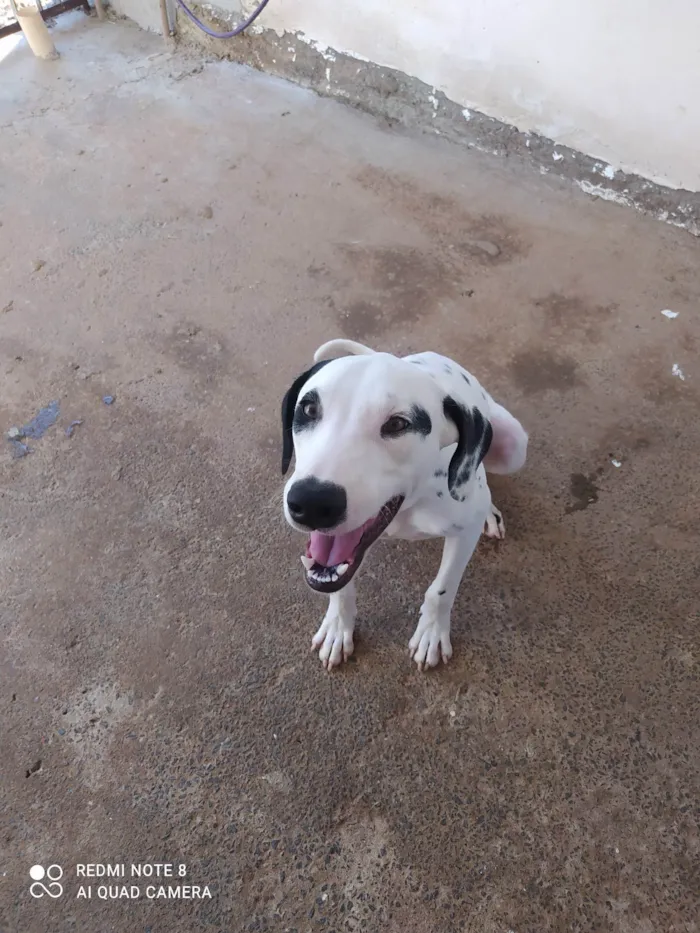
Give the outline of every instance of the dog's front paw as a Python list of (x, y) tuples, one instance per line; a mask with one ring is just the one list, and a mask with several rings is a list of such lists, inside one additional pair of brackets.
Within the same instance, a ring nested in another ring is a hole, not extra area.
[(489, 514), (486, 519), (484, 533), (489, 537), (501, 540), (505, 538), (505, 525), (502, 514), (498, 508), (492, 504)]
[(312, 641), (312, 650), (318, 650), (320, 660), (325, 668), (329, 670), (347, 660), (353, 654), (354, 648), (353, 637), (354, 619), (346, 619), (342, 613), (329, 610)]
[(410, 656), (414, 660), (421, 671), (428, 667), (435, 667), (441, 659), (445, 664), (452, 657), (452, 649), (450, 637), (450, 624), (449, 617), (445, 620), (433, 611), (422, 608), (419, 623), (409, 643)]

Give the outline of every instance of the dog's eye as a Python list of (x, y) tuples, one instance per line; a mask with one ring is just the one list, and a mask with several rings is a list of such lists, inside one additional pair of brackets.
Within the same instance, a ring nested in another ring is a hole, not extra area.
[(304, 415), (307, 419), (312, 420), (317, 419), (319, 412), (319, 407), (317, 403), (311, 399), (302, 404), (301, 408)]
[(410, 422), (405, 418), (398, 415), (393, 415), (382, 425), (381, 434), (384, 437), (395, 437), (400, 435), (406, 431), (410, 426)]

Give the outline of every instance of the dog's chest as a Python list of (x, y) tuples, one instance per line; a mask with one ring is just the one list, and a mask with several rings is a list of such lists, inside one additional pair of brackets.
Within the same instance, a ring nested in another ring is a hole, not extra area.
[(448, 491), (446, 469), (436, 468), (434, 474), (419, 491), (414, 501), (407, 507), (401, 510), (387, 530), (387, 536), (405, 540), (417, 540), (435, 537), (459, 536), (473, 523), (484, 523), (489, 510), (490, 496), (483, 467), (481, 466), (468, 486), (460, 491), (464, 498), (454, 499)]
[(443, 537), (447, 533), (445, 529), (451, 524), (449, 520), (431, 513), (425, 509), (414, 507), (404, 512), (400, 513), (394, 520), (387, 530), (385, 535), (403, 540), (420, 540), (435, 537)]

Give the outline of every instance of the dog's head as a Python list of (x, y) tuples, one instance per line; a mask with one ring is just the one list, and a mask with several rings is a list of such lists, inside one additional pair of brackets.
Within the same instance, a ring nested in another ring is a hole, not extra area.
[[(294, 453), (297, 465), (284, 490), (284, 512), (290, 526), (311, 534), (304, 559), (307, 581), (312, 588), (327, 593), (338, 591), (351, 580), (369, 546), (385, 531), (404, 503), (409, 503), (423, 481), (433, 474), (441, 448), (457, 444), (449, 466), (448, 485), (454, 497), (488, 451), (491, 427), (478, 410), (471, 410), (444, 393), (424, 368), (385, 353), (377, 353), (347, 342), (335, 341), (317, 351), (315, 365), (298, 377), (287, 392), (282, 405), (283, 448), (282, 469), (286, 474)], [(320, 358), (326, 348), (352, 348), (358, 355), (329, 360)]]

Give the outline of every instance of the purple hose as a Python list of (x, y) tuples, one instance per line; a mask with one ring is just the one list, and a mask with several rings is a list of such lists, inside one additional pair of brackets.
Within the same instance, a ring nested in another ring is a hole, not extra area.
[(222, 39), (226, 39), (235, 37), (240, 34), (250, 26), (257, 18), (268, 4), (269, 0), (261, 0), (257, 7), (249, 17), (230, 32), (215, 32), (199, 20), (195, 14), (190, 10), (182, 0), (177, 0), (178, 4), (183, 11), (200, 29), (213, 38)]

